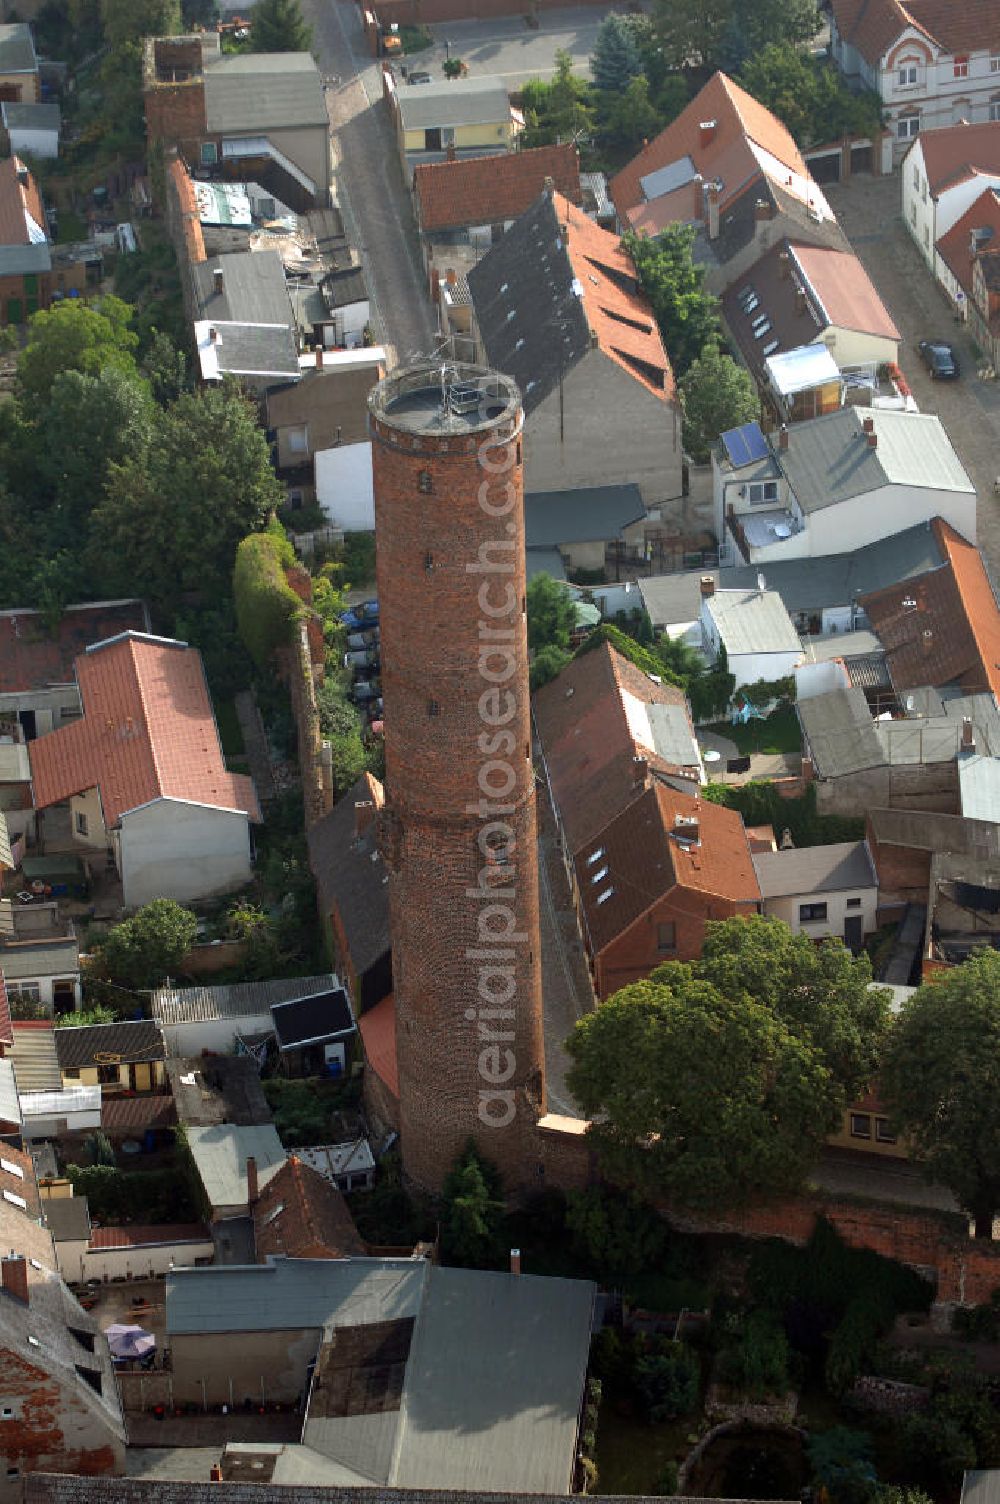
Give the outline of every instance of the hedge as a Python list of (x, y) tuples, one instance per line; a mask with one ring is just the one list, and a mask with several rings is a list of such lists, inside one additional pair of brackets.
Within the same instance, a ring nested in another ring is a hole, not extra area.
[(266, 532), (252, 534), (242, 540), (237, 550), (233, 581), (236, 617), (240, 636), (258, 667), (266, 666), (276, 650), (291, 642), (294, 624), (303, 617), (305, 610), (302, 602), (288, 583), (285, 574), (285, 566), (295, 563), (294, 550), (278, 524)]
[(748, 826), (771, 824), (778, 835), (787, 827), (797, 848), (862, 840), (865, 834), (865, 819), (817, 813), (815, 785), (809, 785), (801, 798), (784, 798), (772, 782), (760, 781), (737, 786), (711, 783), (700, 791), (703, 798), (739, 812)]

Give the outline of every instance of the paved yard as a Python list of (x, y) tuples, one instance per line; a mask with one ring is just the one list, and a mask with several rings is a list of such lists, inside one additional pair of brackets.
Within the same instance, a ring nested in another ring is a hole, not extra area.
[[(938, 413), (979, 495), (978, 520), (979, 542), (995, 578), (1000, 579), (1000, 501), (994, 496), (994, 481), (1000, 474), (1000, 382), (980, 380), (971, 341), (962, 326), (956, 324), (944, 292), (936, 283), (905, 228), (899, 210), (900, 183), (898, 173), (890, 178), (857, 177), (848, 184), (830, 185), (824, 189), (841, 224), (896, 323), (902, 337), (900, 364), (921, 411)], [(922, 365), (917, 348), (920, 339), (937, 337), (951, 341), (959, 355), (963, 375), (955, 382), (932, 382)]]
[(575, 73), (589, 77), (589, 61), (600, 24), (610, 9), (595, 5), (577, 8), (566, 8), (540, 13), (538, 30), (528, 28), (523, 16), (441, 23), (430, 27), (436, 46), (405, 60), (410, 66), (432, 72), (437, 77), (447, 56), (446, 39), (450, 44), (452, 58), (461, 58), (467, 64), (471, 75), (500, 75), (511, 88), (516, 88), (528, 78), (550, 79), (556, 70), (555, 56), (561, 50), (568, 52), (573, 60)]

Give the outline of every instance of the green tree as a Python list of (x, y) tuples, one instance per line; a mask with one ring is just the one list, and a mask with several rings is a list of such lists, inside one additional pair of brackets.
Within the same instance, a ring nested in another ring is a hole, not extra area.
[(693, 260), (695, 232), (691, 225), (670, 225), (657, 237), (640, 237), (630, 233), (623, 240), (634, 261), (644, 289), (649, 299), (676, 376), (682, 377), (707, 344), (719, 336), (718, 299), (705, 288), (705, 269)]
[(479, 1155), (471, 1140), (445, 1179), (442, 1189), (441, 1233), (443, 1253), (448, 1262), (471, 1267), (486, 1267), (496, 1262), (501, 1246), (501, 1227), (504, 1211), (501, 1182), (497, 1169)]
[(556, 54), (556, 74), (550, 83), (529, 79), (522, 91), (522, 101), (526, 122), (523, 145), (527, 147), (586, 139), (593, 133), (595, 120), (591, 85), (574, 75), (572, 55), (560, 49)]
[(189, 386), (188, 360), (182, 350), (178, 349), (173, 340), (167, 333), (154, 328), (147, 348), (141, 360), (141, 369), (149, 383), (154, 399), (164, 407), (174, 400)]
[(169, 974), (176, 973), (184, 956), (197, 938), (198, 920), (191, 911), (170, 899), (156, 899), (110, 930), (95, 947), (103, 970), (109, 980), (128, 989), (143, 991), (159, 986)]
[(654, 25), (661, 49), (669, 67), (676, 69), (692, 67), (710, 70), (718, 66), (734, 15), (737, 11), (735, 0), (656, 0), (654, 11)]
[(571, 654), (555, 644), (550, 644), (535, 651), (530, 667), (529, 676), (530, 691), (533, 693), (558, 676), (571, 660)]
[(267, 441), (251, 402), (227, 385), (183, 394), (170, 408), (157, 413), (148, 448), (110, 467), (105, 497), (91, 517), (91, 546), (95, 570), (103, 588), (143, 595), (164, 612), (172, 608), (179, 592), (197, 592), (205, 599), (229, 594), (236, 549), (241, 539), (260, 526), (281, 501), (282, 491), (271, 466)]
[(48, 403), (56, 377), (62, 372), (75, 371), (95, 377), (112, 368), (132, 376), (136, 369), (134, 354), (139, 340), (130, 327), (132, 309), (114, 295), (107, 295), (93, 305), (77, 300), (66, 300), (47, 310), (40, 310), (29, 319), (27, 343), (18, 361), (16, 390), (27, 414), (39, 413)]
[(815, 1481), (826, 1493), (833, 1504), (870, 1504), (877, 1496), (877, 1478), (872, 1458), (872, 1439), (866, 1432), (842, 1426), (836, 1426), (808, 1438), (807, 1450)]
[(330, 736), (334, 793), (339, 797), (351, 788), (367, 767), (368, 755), (360, 734), (356, 719), (354, 730), (345, 734)]
[(585, 1190), (568, 1193), (566, 1200), (566, 1226), (580, 1255), (601, 1279), (618, 1278), (650, 1269), (658, 1264), (666, 1248), (667, 1228), (661, 1217), (639, 1198), (601, 1186), (593, 1186)]
[(610, 1179), (650, 1195), (667, 1194), (681, 1204), (708, 1206), (740, 1202), (757, 1193), (797, 1188), (844, 1109), (877, 1054), (889, 1010), (884, 994), (867, 992), (868, 969), (838, 945), (819, 946), (817, 969), (781, 922), (757, 917), (708, 925), (703, 961), (690, 964), (670, 963), (657, 969), (647, 981), (628, 986), (578, 1023), (566, 1046), (573, 1061), (568, 1084), (584, 1111), (595, 1120), (589, 1132)]
[(689, 367), (679, 383), (683, 409), (683, 442), (686, 451), (697, 464), (708, 463), (713, 445), (723, 431), (760, 418), (760, 403), (755, 384), (749, 372), (720, 350), (717, 343), (710, 341)]
[(890, 1034), (880, 1074), (881, 1092), (893, 1123), (931, 1179), (948, 1186), (975, 1222), (976, 1237), (991, 1238), (993, 1220), (1000, 1206), (1000, 954), (988, 948), (974, 953), (965, 963), (923, 984), (905, 1005)]
[(182, 29), (182, 16), (179, 0), (100, 0), (101, 19), (107, 44), (114, 49), (129, 43), (141, 42), (146, 36), (163, 36), (179, 34)]
[(258, 0), (251, 11), (251, 47), (256, 52), (282, 52), (309, 51), (312, 44), (312, 34), (303, 17), (299, 0)]
[(772, 43), (799, 46), (810, 41), (820, 29), (821, 17), (815, 0), (750, 0), (737, 13), (731, 16), (719, 49), (719, 64), (729, 73), (736, 73), (749, 57), (753, 56)]
[(647, 1351), (640, 1351), (635, 1361), (632, 1378), (635, 1395), (644, 1419), (651, 1425), (659, 1425), (691, 1412), (695, 1407), (698, 1398), (699, 1380), (699, 1365), (696, 1355), (682, 1343), (660, 1341)]
[(768, 44), (751, 50), (741, 72), (740, 81), (744, 88), (781, 120), (801, 147), (837, 139), (848, 133), (862, 134), (877, 131), (881, 125), (881, 110), (876, 97), (870, 93), (854, 94), (834, 68), (825, 65), (788, 41), (769, 39)]
[(630, 81), (640, 75), (642, 67), (635, 31), (627, 18), (612, 11), (603, 20), (598, 31), (590, 64), (595, 86), (602, 91), (624, 93)]
[(112, 364), (95, 376), (71, 369), (58, 374), (52, 384), (49, 401), (37, 429), (37, 470), (51, 488), (53, 503), (46, 531), (46, 544), (53, 552), (60, 548), (78, 548), (109, 467), (145, 450), (151, 434), (154, 406), (147, 384), (134, 372), (125, 371)]
[(573, 598), (565, 586), (546, 573), (539, 573), (527, 585), (527, 614), (528, 646), (535, 651), (554, 645), (567, 653), (576, 618)]
[(601, 92), (601, 133), (611, 144), (631, 148), (656, 135), (660, 127), (660, 117), (650, 98), (650, 84), (643, 75), (632, 78), (621, 92)]

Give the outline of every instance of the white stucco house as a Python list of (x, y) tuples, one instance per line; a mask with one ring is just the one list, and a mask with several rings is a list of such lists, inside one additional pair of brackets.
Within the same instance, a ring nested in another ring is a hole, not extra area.
[(752, 857), (761, 892), (763, 914), (781, 919), (796, 934), (803, 933), (813, 940), (836, 936), (855, 952), (860, 951), (865, 937), (877, 928), (878, 885), (876, 872), (865, 840), (799, 849), (755, 852)]
[(939, 280), (944, 280), (938, 244), (989, 188), (1000, 188), (1000, 71), (994, 76), (998, 95), (997, 115), (988, 122), (975, 125), (954, 125), (921, 133), (907, 151), (901, 166), (902, 215), (905, 223), (927, 265)]
[(131, 631), (88, 648), (75, 662), (83, 713), (80, 719), (35, 740), (29, 747), (34, 801), (44, 830), (45, 812), (55, 806), (68, 807), (72, 835), (82, 857), (113, 862), (122, 880), (125, 905), (134, 908), (161, 896), (184, 902), (236, 889), (250, 879), (253, 850), (250, 826), (262, 818), (251, 779), (227, 771), (199, 652), (184, 643)]
[(331, 523), (345, 531), (373, 531), (375, 527), (374, 499), (371, 442), (366, 441), (344, 444), (317, 451), (315, 455), (315, 474), (316, 500)]
[(792, 675), (803, 656), (802, 646), (792, 621), (779, 595), (764, 588), (756, 589), (712, 590), (702, 597), (700, 616), (702, 648), (709, 661), (716, 661), (721, 647), (725, 647), (730, 672), (734, 675), (737, 689), (760, 680), (772, 681)]
[(713, 457), (715, 516), (721, 563), (754, 566), (848, 553), (941, 517), (972, 543), (976, 541), (976, 492), (937, 415), (882, 409), (844, 407), (830, 414), (791, 425), (769, 438), (754, 423), (725, 434)]
[(851, 84), (872, 90), (878, 95), (895, 142), (897, 162), (920, 132), (966, 120), (973, 122), (1000, 119), (1000, 9), (994, 4), (943, 3), (939, 0), (867, 0), (832, 0), (831, 29), (831, 55)]

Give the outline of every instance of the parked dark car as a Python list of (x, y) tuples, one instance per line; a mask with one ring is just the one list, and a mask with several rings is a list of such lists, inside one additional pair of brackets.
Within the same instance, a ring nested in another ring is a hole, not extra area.
[(372, 599), (357, 605), (341, 614), (340, 620), (349, 632), (362, 631), (378, 624), (379, 618), (379, 607), (377, 599)]
[(960, 373), (958, 361), (953, 347), (945, 341), (920, 341), (919, 348), (921, 357), (930, 374), (933, 379), (956, 379)]

